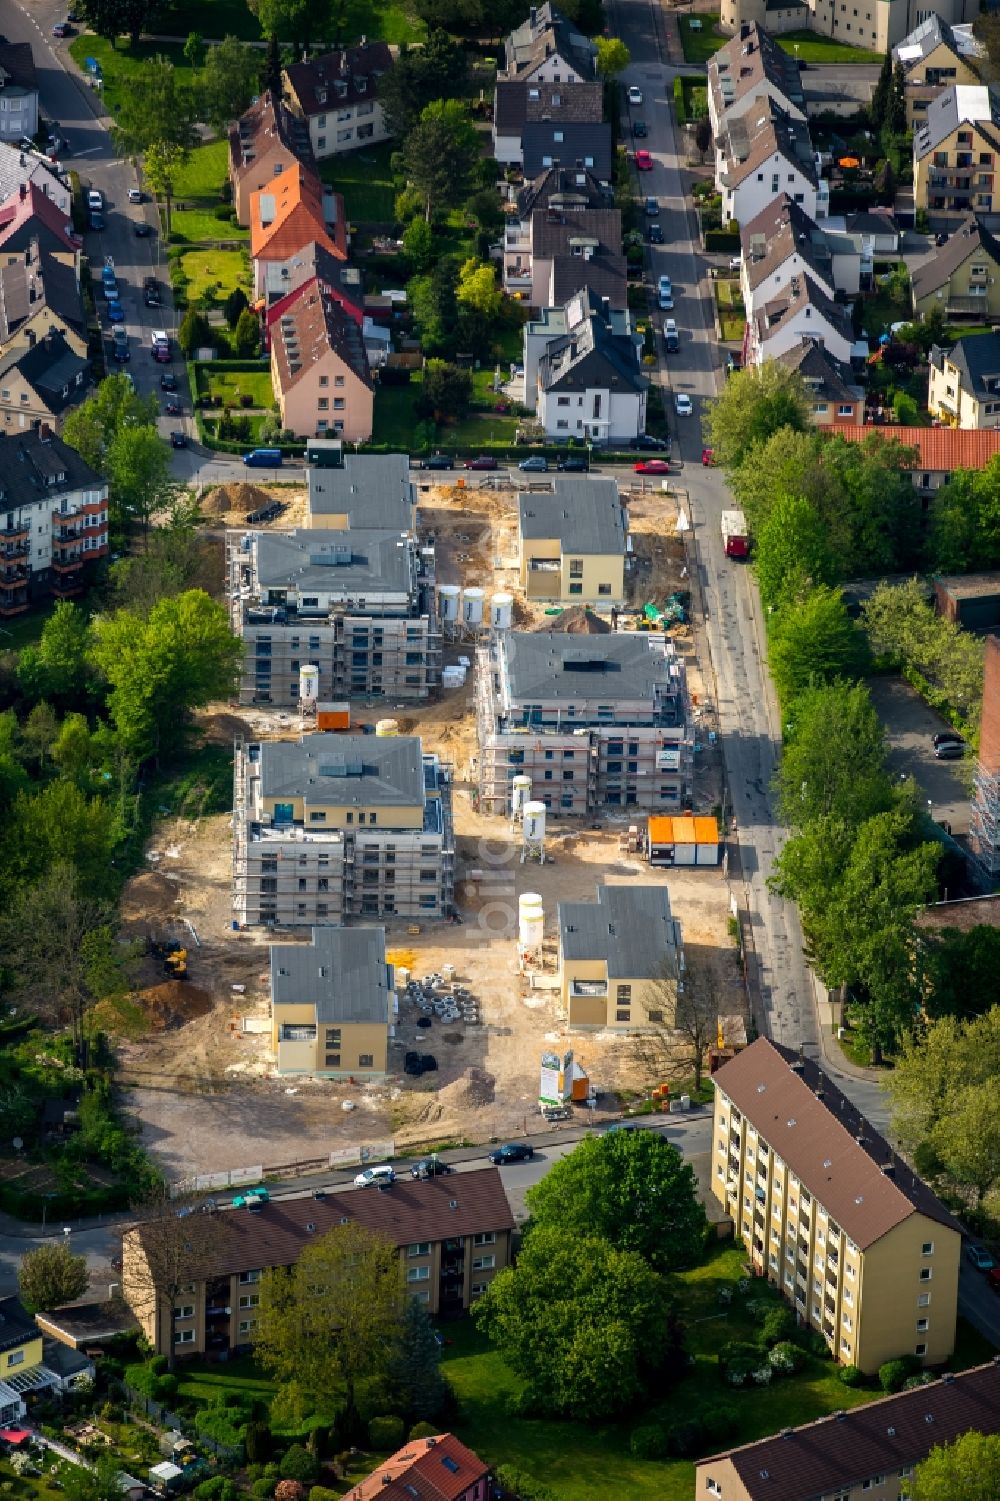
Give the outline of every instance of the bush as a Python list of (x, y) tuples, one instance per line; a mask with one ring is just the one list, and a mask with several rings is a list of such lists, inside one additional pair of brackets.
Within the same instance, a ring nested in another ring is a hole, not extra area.
[(293, 1444), (279, 1461), (279, 1469), (282, 1479), (294, 1480), (306, 1485), (314, 1484), (318, 1477), (319, 1467), (316, 1457), (300, 1444)]
[(170, 1373), (155, 1377), (153, 1384), (153, 1396), (156, 1401), (164, 1403), (170, 1402), (176, 1397), (178, 1388), (178, 1378)]
[(661, 1424), (648, 1424), (635, 1429), (630, 1436), (629, 1445), (630, 1451), (634, 1457), (646, 1460), (666, 1458), (668, 1453), (666, 1438), (667, 1431)]
[(860, 1386), (863, 1381), (863, 1373), (856, 1365), (850, 1364), (841, 1368), (839, 1372), (839, 1379), (846, 1387), (853, 1388)]
[(878, 1376), (880, 1385), (885, 1393), (894, 1393), (900, 1391), (903, 1387), (908, 1377), (920, 1369), (920, 1361), (914, 1356), (905, 1356), (884, 1363), (879, 1369)]
[(219, 1407), (211, 1407), (198, 1412), (195, 1421), (195, 1428), (198, 1435), (209, 1438), (226, 1447), (236, 1448), (240, 1447), (242, 1436), (240, 1429), (226, 1409)]
[(275, 1485), (275, 1481), (272, 1479), (261, 1478), (254, 1481), (251, 1486), (251, 1495), (258, 1501), (270, 1501), (274, 1494)]
[(435, 1436), (441, 1431), (429, 1423), (421, 1421), (415, 1424), (411, 1429), (409, 1435), (410, 1440)]
[(510, 1491), (519, 1497), (521, 1501), (561, 1501), (559, 1494), (537, 1480), (529, 1474), (512, 1466), (499, 1466), (496, 1471), (496, 1479), (505, 1491)]
[(729, 1439), (739, 1421), (739, 1413), (734, 1405), (726, 1403), (720, 1403), (704, 1410), (700, 1415), (705, 1441), (713, 1444), (722, 1442)]
[(244, 1437), (247, 1459), (254, 1464), (260, 1464), (267, 1459), (271, 1451), (271, 1432), (266, 1422), (260, 1421), (252, 1421), (247, 1426)]
[(665, 1431), (666, 1454), (672, 1457), (689, 1458), (698, 1452), (705, 1442), (705, 1432), (702, 1420), (696, 1416), (671, 1424)]
[(402, 1445), (404, 1437), (404, 1426), (402, 1418), (390, 1415), (372, 1418), (368, 1425), (368, 1436), (371, 1447), (376, 1450), (385, 1451), (394, 1451)]
[(739, 251), (741, 243), (739, 234), (723, 229), (705, 228), (704, 235), (705, 248), (707, 252), (734, 252)]
[(786, 1340), (778, 1343), (770, 1350), (769, 1357), (770, 1365), (774, 1371), (784, 1373), (792, 1373), (800, 1369), (805, 1358), (804, 1354), (800, 1347), (794, 1343)]
[(310, 1488), (308, 1501), (339, 1501), (341, 1493), (322, 1486), (317, 1485)]
[(788, 1339), (794, 1329), (794, 1319), (790, 1309), (782, 1306), (771, 1307), (762, 1320), (761, 1333), (762, 1342), (768, 1347), (772, 1347), (780, 1342)]
[(156, 1375), (161, 1375), (167, 1372), (169, 1367), (168, 1357), (162, 1355), (157, 1355), (150, 1359), (147, 1363), (149, 1369)]
[(720, 1367), (725, 1368), (731, 1364), (749, 1362), (759, 1364), (761, 1357), (761, 1352), (759, 1346), (753, 1343), (733, 1340), (728, 1342), (721, 1347), (718, 1358)]
[(305, 1493), (305, 1488), (300, 1482), (290, 1479), (284, 1479), (279, 1481), (275, 1489), (275, 1501), (304, 1501)]
[(200, 1501), (237, 1501), (238, 1492), (234, 1483), (227, 1476), (216, 1475), (200, 1483), (195, 1489), (193, 1495)]

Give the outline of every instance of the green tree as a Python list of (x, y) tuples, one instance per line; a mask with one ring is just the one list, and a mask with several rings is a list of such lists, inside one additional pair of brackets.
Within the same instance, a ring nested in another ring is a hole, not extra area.
[(754, 535), (758, 536), (777, 500), (787, 494), (810, 502), (826, 528), (829, 546), (838, 558), (849, 544), (849, 534), (840, 518), (846, 507), (846, 494), (837, 477), (823, 468), (822, 455), (825, 440), (821, 432), (811, 426), (804, 432), (788, 427), (781, 428), (767, 439), (753, 443), (729, 478), (732, 489), (745, 512)]
[(51, 749), (53, 763), (64, 776), (81, 784), (87, 780), (95, 759), (95, 745), (86, 717), (79, 713), (69, 713), (64, 718)]
[(837, 567), (822, 520), (810, 501), (788, 494), (775, 496), (771, 510), (754, 539), (754, 564), (762, 601), (768, 610), (778, 608), (787, 598), (796, 596), (806, 584), (834, 584), (837, 579)]
[(228, 34), (222, 41), (208, 49), (198, 84), (201, 116), (218, 132), (223, 132), (229, 123), (243, 114), (260, 87), (261, 59), (259, 51)]
[(166, 227), (169, 234), (174, 179), (198, 140), (196, 125), (197, 108), (191, 87), (178, 79), (173, 63), (161, 56), (142, 64), (130, 86), (119, 98), (112, 135), (117, 149), (124, 156), (142, 154), (147, 178), (155, 191), (166, 199)]
[(2, 867), (16, 886), (40, 878), (47, 868), (59, 862), (71, 863), (79, 872), (85, 889), (97, 892), (108, 889), (111, 860), (120, 832), (114, 812), (104, 798), (86, 796), (74, 783), (63, 778), (58, 778), (40, 787), (21, 791), (15, 798), (5, 833)]
[(772, 618), (770, 624), (769, 661), (779, 700), (785, 706), (809, 685), (859, 677), (867, 667), (868, 658), (865, 637), (848, 614), (839, 589), (818, 586), (804, 590), (798, 598), (785, 603)]
[(843, 564), (846, 577), (904, 569), (918, 557), (920, 542), (920, 509), (914, 494), (910, 471), (916, 460), (915, 449), (872, 432), (862, 443), (852, 443), (838, 436), (827, 438), (822, 451), (822, 464), (840, 481), (847, 499), (850, 551)]
[(348, 1415), (356, 1414), (356, 1392), (361, 1381), (387, 1375), (396, 1359), (403, 1326), (404, 1292), (398, 1252), (395, 1244), (355, 1223), (337, 1226), (308, 1244), (293, 1267), (265, 1271), (260, 1286), (260, 1304), (253, 1334), (255, 1357), (282, 1387), (293, 1387), (312, 1403), (311, 1411), (329, 1411), (331, 1398), (342, 1392)]
[(242, 655), (239, 639), (232, 634), (224, 607), (198, 589), (160, 599), (144, 617), (129, 609), (96, 617), (93, 628), (92, 660), (109, 685), (108, 710), (124, 751), (137, 762), (176, 748), (182, 740), (191, 709), (214, 698), (229, 696)]
[(995, 568), (1000, 562), (1000, 456), (993, 456), (982, 470), (958, 470), (932, 496), (927, 554), (931, 567), (945, 571), (966, 571), (972, 567)]
[(714, 448), (717, 461), (728, 470), (737, 468), (754, 444), (764, 441), (785, 427), (802, 432), (810, 426), (811, 406), (802, 377), (798, 372), (774, 361), (768, 361), (759, 367), (749, 367), (733, 374), (718, 397), (709, 403), (706, 418), (706, 431), (709, 444)]
[(407, 288), (409, 303), (420, 331), (422, 351), (429, 356), (448, 356), (454, 354), (457, 347), (459, 312), (457, 298), (458, 266), (454, 257), (448, 256), (439, 259), (429, 276), (413, 278)]
[(24, 723), (21, 732), (22, 744), (27, 753), (35, 762), (39, 774), (43, 773), (50, 757), (52, 747), (58, 733), (58, 722), (50, 704), (42, 700), (35, 704)]
[(526, 1383), (525, 1401), (532, 1411), (596, 1422), (642, 1404), (677, 1359), (679, 1343), (668, 1282), (635, 1252), (618, 1250), (597, 1236), (567, 1237), (560, 1228), (539, 1226), (528, 1235), (516, 1265), (499, 1272), (473, 1309), (473, 1319), (499, 1351), (505, 1363)]
[(33, 700), (45, 699), (60, 707), (87, 704), (92, 695), (93, 681), (87, 658), (89, 647), (89, 624), (85, 613), (79, 606), (68, 601), (58, 601), (44, 623), (39, 641), (22, 649), (17, 664), (18, 684), (27, 697)]
[(994, 1501), (1000, 1493), (1000, 1435), (971, 1431), (963, 1434), (951, 1443), (933, 1448), (927, 1458), (916, 1466), (910, 1490), (911, 1501)]
[(925, 1013), (932, 1019), (950, 1016), (962, 1019), (976, 1017), (1000, 1004), (1000, 930), (984, 925), (978, 925), (967, 932), (941, 931), (923, 936), (921, 944), (921, 964)]
[(884, 135), (891, 138), (906, 135), (906, 77), (902, 62), (897, 60), (893, 69), (891, 83), (885, 112)]
[(86, 1256), (73, 1254), (64, 1239), (43, 1244), (23, 1254), (18, 1269), (18, 1285), (21, 1299), (29, 1314), (56, 1309), (74, 1301), (86, 1291), (89, 1284)]
[(107, 450), (106, 465), (112, 509), (117, 524), (126, 526), (131, 522), (139, 524), (145, 539), (153, 515), (169, 506), (175, 491), (175, 483), (171, 475), (170, 450), (154, 426), (123, 425), (114, 436)]
[(239, 316), (234, 335), (234, 341), (238, 357), (242, 359), (249, 359), (254, 357), (259, 353), (260, 345), (260, 326), (257, 316), (247, 307)]
[(645, 1131), (620, 1132), (584, 1139), (526, 1193), (531, 1216), (530, 1236), (547, 1229), (575, 1237), (598, 1236), (620, 1251), (636, 1252), (660, 1273), (674, 1272), (696, 1264), (704, 1247), (706, 1220), (693, 1171), (674, 1146), (656, 1133)]
[(144, 616), (162, 597), (180, 594), (189, 589), (200, 588), (211, 594), (216, 588), (217, 571), (212, 547), (191, 527), (181, 527), (159, 524), (151, 531), (146, 548), (141, 553), (133, 553), (112, 564), (109, 571), (111, 587), (110, 602), (113, 607), (131, 609)]
[(434, 263), (437, 255), (432, 228), (426, 220), (418, 217), (412, 219), (403, 232), (402, 238), (404, 252), (415, 273), (420, 276), (425, 276)]
[(64, 423), (63, 438), (96, 472), (103, 473), (107, 465), (108, 450), (116, 434), (126, 426), (155, 426), (159, 418), (159, 405), (155, 395), (142, 396), (134, 389), (125, 374), (115, 374), (102, 380), (94, 396), (68, 414)]
[(201, 63), (205, 48), (204, 38), (198, 31), (191, 31), (184, 44), (183, 51), (185, 59), (192, 69), (197, 69)]
[(503, 294), (497, 283), (494, 267), (471, 258), (465, 261), (460, 269), (456, 296), (458, 302), (474, 312), (487, 324), (495, 322), (503, 308)]
[(983, 675), (983, 649), (981, 641), (935, 612), (925, 596), (925, 589), (916, 578), (896, 587), (883, 583), (876, 588), (862, 609), (862, 622), (875, 655), (915, 670), (943, 697), (974, 732), (981, 712)]
[(248, 6), (251, 12), (259, 21), (262, 33), (267, 37), (295, 43), (295, 52), (299, 51), (308, 29), (308, 0), (248, 0)]
[(147, 30), (158, 5), (158, 0), (87, 0), (82, 6), (83, 13), (96, 34), (111, 41), (114, 47), (119, 36), (128, 35), (131, 48), (137, 47), (141, 32)]
[(505, 216), (495, 187), (477, 189), (464, 205), (464, 212), (479, 225), (481, 230), (488, 234), (499, 234), (505, 222)]
[(435, 214), (463, 200), (479, 150), (476, 131), (461, 100), (450, 98), (436, 100), (425, 106), (405, 141), (401, 154), (404, 170), (409, 181), (420, 194), (424, 205), (425, 218), (430, 221)]
[(230, 329), (234, 330), (238, 322), (240, 315), (250, 304), (246, 293), (242, 287), (237, 286), (227, 296), (224, 306), (226, 321)]
[(831, 817), (853, 829), (877, 812), (887, 811), (892, 803), (893, 787), (885, 768), (885, 734), (864, 683), (834, 682), (810, 687), (788, 704), (783, 754), (775, 781), (781, 820), (797, 833), (822, 818)]
[(29, 784), (21, 753), (19, 724), (13, 710), (0, 711), (0, 812), (5, 812), (12, 804), (18, 793)]
[(390, 1373), (390, 1383), (397, 1397), (399, 1408), (409, 1423), (432, 1420), (441, 1413), (447, 1403), (448, 1389), (441, 1372), (441, 1347), (432, 1321), (425, 1305), (415, 1298), (409, 1298), (403, 1311), (399, 1346)]
[(597, 49), (595, 63), (598, 76), (606, 81), (613, 81), (631, 65), (632, 57), (628, 47), (617, 37), (596, 36), (594, 40)]
[(180, 324), (177, 337), (179, 346), (186, 357), (190, 358), (196, 349), (210, 345), (212, 341), (211, 330), (205, 315), (190, 307)]
[(61, 1489), (68, 1501), (120, 1501), (121, 1491), (121, 1468), (119, 1460), (101, 1457), (88, 1469), (76, 1463), (66, 1463), (59, 1468), (58, 1476)]
[(430, 29), (425, 45), (415, 49), (403, 46), (394, 66), (379, 81), (379, 97), (390, 133), (398, 140), (404, 140), (419, 118), (422, 110), (433, 101), (460, 94), (467, 70), (465, 53), (444, 28)]
[(884, 125), (892, 86), (893, 70), (893, 62), (891, 50), (887, 50), (884, 56), (879, 76), (869, 108), (869, 117), (876, 137), (880, 134)]
[(437, 359), (426, 360), (421, 385), (421, 392), (415, 403), (415, 409), (419, 417), (432, 420), (436, 423), (456, 423), (464, 417), (470, 404), (472, 392), (471, 371)]

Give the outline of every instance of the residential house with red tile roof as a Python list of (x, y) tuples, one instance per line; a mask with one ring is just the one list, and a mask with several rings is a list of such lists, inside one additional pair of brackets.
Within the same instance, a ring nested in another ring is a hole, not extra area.
[(822, 1336), (835, 1359), (871, 1374), (889, 1360), (908, 1355), (929, 1366), (942, 1365), (954, 1351), (962, 1230), (943, 1204), (814, 1062), (761, 1037), (716, 1071), (711, 1183), (713, 1192), (732, 1218), (755, 1271), (785, 1295), (802, 1326)]
[(394, 66), (390, 47), (382, 40), (331, 52), (314, 59), (293, 64), (283, 71), (284, 91), (292, 110), (307, 125), (313, 153), (320, 159), (372, 145), (387, 139), (389, 134), (378, 94), (379, 79)]
[(881, 1501), (896, 1501), (909, 1494), (913, 1470), (936, 1447), (950, 1444), (969, 1431), (992, 1435), (1000, 1434), (1000, 1365), (994, 1362), (958, 1373), (944, 1375), (940, 1380), (802, 1425), (696, 1462), (696, 1501), (818, 1501), (822, 1498), (857, 1501), (870, 1496)]
[(250, 194), (251, 255), (254, 262), (255, 295), (262, 296), (266, 278), (263, 269), (265, 263), (288, 263), (314, 241), (342, 261), (347, 259), (348, 246), (343, 197), (322, 184), (314, 172), (296, 162), (279, 175), (267, 187)]
[(306, 285), (317, 280), (324, 289), (329, 292), (360, 325), (364, 315), (363, 281), (360, 270), (338, 259), (324, 247), (312, 242), (286, 263), (263, 262), (264, 285), (262, 295), (266, 337), (275, 316), (281, 316)]
[(73, 230), (69, 216), (32, 181), (20, 185), (17, 196), (0, 205), (0, 264), (8, 264), (23, 257), (36, 239), (41, 250), (48, 251), (65, 264), (72, 266), (78, 280), (82, 240)]
[(489, 1467), (451, 1433), (445, 1433), (411, 1441), (368, 1474), (345, 1494), (346, 1501), (415, 1501), (489, 1501)]
[(806, 336), (778, 357), (778, 363), (797, 371), (805, 383), (811, 404), (811, 420), (814, 425), (825, 428), (835, 423), (860, 425), (864, 422), (865, 400), (863, 388), (857, 385), (850, 367), (837, 360), (818, 337)]
[(246, 226), (250, 224), (250, 200), (253, 193), (262, 190), (296, 162), (310, 169), (315, 167), (306, 124), (282, 101), (277, 101), (267, 92), (229, 128), (229, 176), (233, 192), (233, 203), (239, 224)]
[(302, 437), (335, 436), (351, 442), (367, 441), (371, 437), (373, 424), (373, 382), (361, 327), (339, 301), (316, 281), (306, 286), (284, 313), (270, 324), (272, 385), (281, 413), (282, 427)]
[(847, 426), (837, 422), (828, 430), (851, 441), (861, 442), (876, 434), (917, 450), (917, 459), (911, 471), (914, 487), (920, 490), (936, 490), (958, 469), (981, 470), (994, 457), (1000, 453), (1000, 429), (964, 429), (944, 427), (925, 428), (901, 426), (865, 427)]

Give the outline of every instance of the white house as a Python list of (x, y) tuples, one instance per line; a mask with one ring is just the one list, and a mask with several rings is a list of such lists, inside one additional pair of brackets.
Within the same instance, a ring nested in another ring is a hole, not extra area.
[(552, 337), (537, 362), (536, 411), (547, 438), (558, 441), (573, 437), (606, 444), (628, 443), (645, 431), (648, 382), (639, 367), (639, 342), (630, 335), (617, 332), (596, 300), (584, 290), (567, 304), (565, 311), (566, 332)]
[(742, 118), (762, 100), (770, 99), (794, 119), (805, 120), (806, 116), (798, 62), (781, 48), (762, 27), (751, 22), (710, 58), (707, 66), (709, 115), (714, 137), (720, 135), (725, 118)]
[(756, 217), (775, 198), (784, 193), (814, 220), (827, 216), (829, 209), (829, 185), (817, 175), (808, 126), (786, 114), (773, 101), (764, 100), (744, 117), (726, 118), (722, 134), (716, 141), (716, 184), (722, 196), (722, 221), (734, 220), (743, 225)]
[(497, 78), (530, 80), (534, 83), (550, 83), (583, 82), (595, 78), (596, 47), (549, 3), (530, 7), (528, 18), (508, 35), (505, 42), (505, 72)]
[(383, 109), (378, 97), (379, 79), (394, 66), (392, 54), (386, 42), (372, 42), (329, 53), (315, 59), (290, 65), (283, 73), (284, 93), (293, 113), (308, 123), (312, 151), (317, 160), (378, 143), (388, 138)]
[(741, 287), (746, 308), (750, 312), (773, 300), (794, 276), (807, 273), (832, 301), (837, 291), (858, 292), (860, 256), (852, 241), (843, 235), (829, 235), (796, 204), (784, 192), (741, 229)]
[(18, 142), (24, 137), (34, 137), (39, 127), (39, 92), (31, 44), (23, 42), (13, 43), (0, 43), (0, 140)]
[(848, 308), (832, 301), (807, 272), (793, 277), (770, 302), (761, 304), (747, 319), (745, 341), (745, 360), (747, 364), (762, 365), (766, 359), (776, 359), (807, 338), (813, 338), (844, 366), (849, 365), (853, 347), (851, 320)]

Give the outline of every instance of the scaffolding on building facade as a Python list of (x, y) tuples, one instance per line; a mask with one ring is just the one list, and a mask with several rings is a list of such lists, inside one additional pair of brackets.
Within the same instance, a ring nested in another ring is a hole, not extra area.
[(980, 762), (977, 768), (974, 784), (974, 794), (971, 807), (968, 841), (973, 856), (987, 875), (993, 878), (1000, 874), (1000, 773), (988, 771)]

